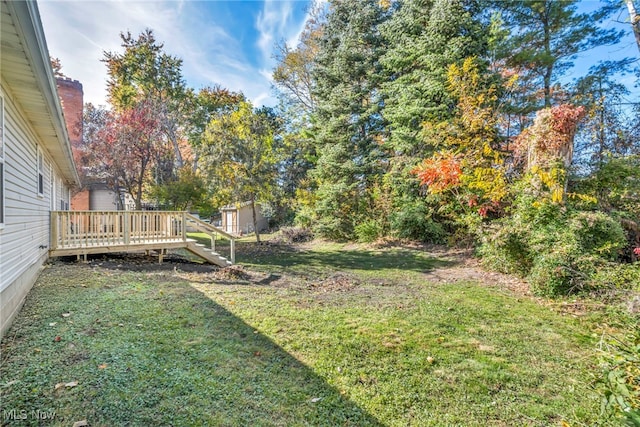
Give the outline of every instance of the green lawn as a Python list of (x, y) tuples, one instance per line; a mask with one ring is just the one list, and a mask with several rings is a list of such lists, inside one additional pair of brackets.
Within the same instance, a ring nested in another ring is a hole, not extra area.
[[(435, 268), (455, 266), (455, 261), (432, 258), (425, 251), (397, 248), (375, 249), (326, 243), (299, 248), (243, 243), (238, 251), (238, 260), (245, 268), (218, 271), (193, 265), (136, 261), (132, 265), (116, 260), (95, 260), (88, 264), (58, 262), (45, 269), (16, 322), (3, 341), (0, 371), (0, 400), (6, 425), (66, 425), (85, 418), (91, 426), (318, 425), (464, 426), (561, 425), (564, 420), (571, 426), (607, 424), (599, 419), (599, 398), (590, 386), (596, 368), (595, 349), (599, 336), (593, 319), (566, 315), (529, 297), (469, 281), (429, 283), (424, 274)], [(56, 412), (53, 420), (37, 421), (31, 411)], [(28, 419), (11, 421), (10, 410), (24, 411)]]

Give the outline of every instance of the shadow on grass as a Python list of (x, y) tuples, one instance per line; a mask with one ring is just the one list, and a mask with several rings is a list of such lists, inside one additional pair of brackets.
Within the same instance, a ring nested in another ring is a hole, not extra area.
[(391, 272), (399, 270), (417, 272), (428, 272), (436, 268), (452, 265), (456, 262), (436, 258), (417, 250), (401, 249), (397, 248), (380, 250), (346, 249), (296, 251), (286, 247), (278, 247), (268, 246), (264, 249), (257, 252), (246, 246), (240, 246), (237, 251), (237, 262), (260, 267), (265, 267), (272, 270), (276, 267), (286, 268), (288, 273), (316, 273), (329, 270), (387, 271)]
[[(0, 389), (3, 408), (12, 408), (29, 414), (37, 410), (55, 411), (55, 422), (47, 425), (69, 425), (78, 420), (87, 419), (90, 425), (168, 425), (191, 426), (218, 425), (381, 425), (378, 421), (327, 383), (309, 368), (242, 320), (186, 283), (143, 283), (110, 277), (108, 286), (103, 281), (84, 289), (61, 285), (58, 279), (48, 281), (44, 274), (3, 342), (3, 362), (0, 368), (0, 376), (8, 385)], [(39, 425), (39, 419), (14, 420), (5, 417), (2, 425)], [(78, 381), (78, 387), (56, 389), (55, 384), (68, 381)], [(60, 312), (74, 313), (67, 319), (60, 319)], [(59, 343), (51, 338), (57, 335), (63, 338)], [(57, 319), (57, 325), (50, 326), (50, 319)]]

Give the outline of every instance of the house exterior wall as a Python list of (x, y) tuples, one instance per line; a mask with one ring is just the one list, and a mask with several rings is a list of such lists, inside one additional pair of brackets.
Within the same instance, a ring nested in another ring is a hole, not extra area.
[[(1, 94), (4, 101), (4, 180), (5, 222), (0, 234), (0, 336), (3, 335), (20, 308), (26, 295), (36, 279), (42, 264), (48, 258), (50, 207), (69, 202), (69, 189), (47, 151), (43, 147), (14, 97), (3, 83)], [(42, 170), (38, 170), (38, 154), (40, 150), (44, 161)], [(39, 194), (38, 180), (41, 173), (43, 181), (42, 194)]]

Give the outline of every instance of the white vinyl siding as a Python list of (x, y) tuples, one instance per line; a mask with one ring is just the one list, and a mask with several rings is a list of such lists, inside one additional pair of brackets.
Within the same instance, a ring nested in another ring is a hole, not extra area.
[(4, 180), (4, 171), (5, 167), (4, 162), (4, 108), (4, 98), (0, 95), (0, 229), (4, 228), (5, 216), (5, 203)]
[[(51, 193), (52, 183), (63, 188), (65, 192), (58, 192), (58, 198), (62, 194), (68, 194), (68, 188), (62, 181), (60, 173), (48, 154), (37, 145), (38, 139), (33, 130), (18, 107), (13, 101), (10, 95), (5, 90), (4, 105), (4, 199), (5, 219), (4, 228), (0, 234), (0, 242), (2, 249), (0, 259), (0, 292), (16, 280), (34, 264), (39, 263), (46, 258), (49, 245), (50, 206), (59, 206), (60, 201), (55, 199), (55, 195)], [(38, 194), (38, 188), (34, 189), (39, 183), (42, 174), (42, 194)], [(42, 165), (38, 165), (38, 159), (41, 155)]]

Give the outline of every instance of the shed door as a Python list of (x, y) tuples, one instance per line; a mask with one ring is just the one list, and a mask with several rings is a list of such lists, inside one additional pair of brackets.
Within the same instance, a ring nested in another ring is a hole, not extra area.
[(234, 233), (233, 220), (233, 211), (227, 211), (226, 214), (226, 222), (225, 220), (226, 230), (224, 230), (228, 233)]

